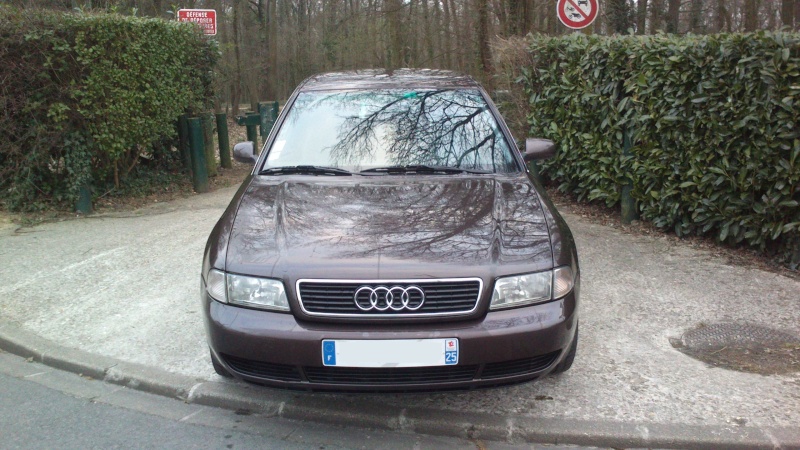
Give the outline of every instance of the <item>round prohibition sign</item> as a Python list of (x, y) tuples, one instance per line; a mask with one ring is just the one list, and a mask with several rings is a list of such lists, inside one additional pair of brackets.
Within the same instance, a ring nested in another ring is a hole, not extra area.
[(598, 15), (598, 0), (558, 0), (557, 5), (557, 13), (560, 21), (566, 26), (572, 29), (582, 29), (592, 24)]

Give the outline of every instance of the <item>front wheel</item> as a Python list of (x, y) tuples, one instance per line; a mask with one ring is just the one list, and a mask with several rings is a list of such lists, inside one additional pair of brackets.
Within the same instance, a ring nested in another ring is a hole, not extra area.
[(557, 374), (565, 372), (570, 369), (572, 365), (575, 358), (577, 349), (578, 341), (578, 334), (579, 330), (576, 324), (576, 329), (574, 338), (566, 356), (556, 367), (551, 374)]

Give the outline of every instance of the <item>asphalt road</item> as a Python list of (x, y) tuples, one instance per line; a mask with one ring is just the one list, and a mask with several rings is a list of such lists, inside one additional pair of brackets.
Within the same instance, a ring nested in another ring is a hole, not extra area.
[(351, 427), (337, 427), (299, 422), (194, 405), (84, 378), (0, 352), (0, 449), (88, 449), (149, 448), (190, 449), (381, 449), (466, 449), (489, 450), (546, 448), (552, 450), (578, 447), (534, 446), (515, 446), (503, 443), (428, 436), (409, 433), (395, 433)]

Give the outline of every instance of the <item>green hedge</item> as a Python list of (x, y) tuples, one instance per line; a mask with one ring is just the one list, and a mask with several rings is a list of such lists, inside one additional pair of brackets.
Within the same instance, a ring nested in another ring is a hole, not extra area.
[(67, 14), (0, 7), (0, 74), (4, 112), (0, 122), (0, 196), (8, 208), (19, 210), (38, 209), (54, 202), (69, 203), (75, 200), (79, 187), (87, 183), (101, 187), (125, 177), (141, 160), (156, 166), (179, 160), (165, 141), (175, 136), (174, 120), (187, 110), (200, 110), (211, 96), (212, 72), (218, 52), (213, 43), (205, 38), (191, 25), (161, 20), (102, 14)]
[[(560, 190), (577, 194), (578, 198), (603, 201), (610, 206), (619, 203), (621, 188), (629, 179), (642, 217), (659, 227), (673, 229), (679, 235), (712, 234), (722, 241), (786, 250), (797, 245), (800, 226), (800, 54), (800, 35), (781, 33), (694, 36), (602, 37), (577, 34), (558, 38), (537, 36), (528, 41), (529, 66), (523, 68), (520, 79), (530, 100), (528, 120), (531, 135), (554, 139), (562, 148), (556, 158), (543, 164), (543, 175), (558, 183)], [(623, 135), (628, 132), (634, 142), (629, 157), (623, 153)]]

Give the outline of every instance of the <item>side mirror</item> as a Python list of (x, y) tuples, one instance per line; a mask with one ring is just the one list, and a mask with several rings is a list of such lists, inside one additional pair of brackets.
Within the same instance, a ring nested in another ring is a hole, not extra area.
[(246, 141), (237, 144), (234, 146), (233, 153), (234, 158), (237, 162), (249, 164), (254, 165), (257, 160), (254, 149), (253, 141)]
[(547, 139), (531, 138), (526, 138), (524, 158), (525, 161), (540, 160), (547, 159), (555, 155), (556, 149), (556, 144), (552, 141)]

